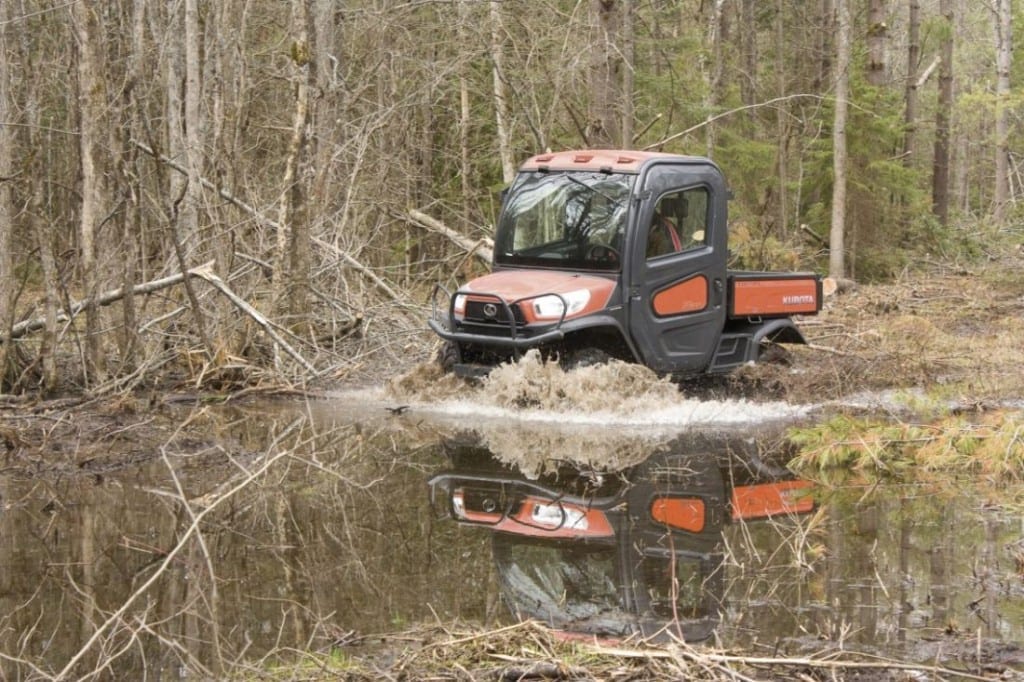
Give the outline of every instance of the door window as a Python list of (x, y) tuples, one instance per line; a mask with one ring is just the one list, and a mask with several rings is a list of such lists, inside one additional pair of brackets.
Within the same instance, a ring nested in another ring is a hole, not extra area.
[(648, 234), (646, 257), (651, 259), (707, 245), (708, 190), (704, 187), (698, 187), (670, 192), (663, 195), (657, 201)]

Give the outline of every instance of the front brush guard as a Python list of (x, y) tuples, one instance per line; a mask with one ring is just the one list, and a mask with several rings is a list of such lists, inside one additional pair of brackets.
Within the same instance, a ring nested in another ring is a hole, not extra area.
[[(544, 293), (510, 301), (497, 294), (482, 292), (458, 290), (453, 294), (438, 282), (431, 293), (432, 313), (427, 325), (444, 340), (461, 344), (473, 344), (511, 349), (520, 351), (563, 339), (566, 335), (562, 327), (569, 304), (560, 293)], [(470, 296), (492, 300), (503, 307), (508, 324), (509, 336), (471, 333), (457, 330), (458, 324), (455, 315), (455, 298), (460, 295)], [(522, 335), (523, 327), (516, 322), (512, 307), (524, 301), (550, 295), (559, 297), (563, 305), (563, 310), (561, 315), (551, 328), (539, 334), (527, 336)], [(441, 316), (437, 302), (437, 295), (441, 291), (448, 297), (448, 309), (447, 320)]]

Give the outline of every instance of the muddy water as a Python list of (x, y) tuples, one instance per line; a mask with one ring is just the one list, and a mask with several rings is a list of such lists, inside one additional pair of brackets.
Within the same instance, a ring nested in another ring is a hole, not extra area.
[[(625, 572), (646, 592), (647, 613), (608, 614), (600, 633), (626, 635), (642, 621), (645, 634), (675, 620), (706, 620), (710, 627), (695, 634), (777, 656), (844, 646), (928, 662), (967, 657), (1024, 639), (1024, 532), (1019, 508), (1005, 504), (1006, 492), (955, 481), (816, 487), (811, 508), (775, 508), (775, 513), (738, 518), (729, 510), (738, 488), (787, 480), (773, 463), (780, 427), (805, 414), (800, 407), (691, 401), (679, 395), (631, 395), (635, 407), (625, 412), (575, 405), (561, 411), (531, 395), (500, 406), (464, 394), (432, 395), (374, 390), (312, 403), (207, 410), (208, 441), (168, 446), (146, 465), (106, 475), (35, 479), (0, 476), (0, 678), (21, 679), (102, 671), (101, 677), (215, 676), (243, 665), (265, 667), (298, 651), (337, 650), (426, 621), (504, 623), (531, 611), (513, 604), (518, 575), (543, 574), (494, 538), (521, 539), (515, 532), (495, 533), (492, 523), (459, 523), (452, 519), (451, 488), (435, 487), (432, 507), (428, 481), (470, 475), (557, 491), (557, 501), (535, 510), (533, 545), (543, 546), (546, 523), (566, 529), (565, 487), (589, 509), (599, 499), (631, 496), (608, 517), (621, 538), (631, 532), (652, 550), (647, 559), (620, 554), (627, 543), (595, 543), (606, 553), (583, 566), (611, 565), (601, 616), (614, 612)], [(702, 528), (666, 533), (645, 525), (652, 497), (637, 497), (643, 488), (703, 504)], [(661, 561), (675, 569), (697, 565), (677, 583), (656, 582)], [(654, 487), (639, 477), (665, 470), (664, 458), (688, 475), (654, 474)], [(568, 576), (562, 564), (544, 558), (550, 575)], [(682, 583), (687, 601), (667, 608)], [(384, 408), (409, 405), (400, 415)]]

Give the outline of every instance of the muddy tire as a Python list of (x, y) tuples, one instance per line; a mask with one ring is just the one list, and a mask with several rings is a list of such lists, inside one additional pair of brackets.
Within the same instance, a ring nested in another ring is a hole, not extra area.
[(780, 344), (769, 342), (767, 343), (762, 343), (758, 355), (758, 362), (761, 363), (780, 366), (790, 366), (792, 363), (792, 355), (790, 351)]
[(607, 364), (613, 358), (605, 351), (598, 348), (582, 348), (567, 353), (565, 362), (563, 367), (568, 370)]
[(437, 352), (436, 359), (437, 362), (445, 373), (449, 373), (453, 371), (455, 365), (461, 361), (461, 355), (458, 345), (450, 341), (445, 341)]

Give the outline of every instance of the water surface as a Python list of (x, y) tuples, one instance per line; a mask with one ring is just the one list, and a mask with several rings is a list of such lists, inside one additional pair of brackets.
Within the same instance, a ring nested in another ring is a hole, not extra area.
[[(428, 482), (443, 472), (458, 472), (468, 453), (529, 484), (572, 486), (584, 501), (611, 480), (631, 491), (648, 462), (667, 455), (712, 477), (698, 486), (710, 515), (693, 554), (707, 566), (688, 569), (673, 559), (677, 587), (649, 591), (650, 619), (677, 623), (709, 605), (707, 640), (780, 656), (843, 646), (928, 662), (961, 658), (980, 647), (1024, 641), (1024, 533), (1019, 509), (1008, 506), (1006, 492), (963, 481), (852, 484), (813, 490), (813, 508), (735, 520), (728, 509), (739, 469), (728, 462), (756, 458), (775, 476), (780, 428), (791, 418), (681, 424), (674, 432), (665, 416), (659, 429), (591, 419), (531, 418), (529, 411), (489, 412), (476, 421), (471, 410), (435, 400), (392, 415), (393, 399), (373, 391), (310, 403), (205, 408), (208, 438), (200, 445), (173, 441), (143, 465), (111, 473), (26, 478), (0, 474), (0, 668), (7, 679), (25, 679), (67, 672), (76, 677), (98, 669), (104, 677), (160, 678), (187, 674), (212, 675), (241, 663), (260, 666), (298, 652), (339, 649), (423, 622), (501, 624), (530, 613), (508, 602), (509, 533), (446, 518), (448, 500), (431, 496)], [(625, 569), (613, 569), (602, 613), (617, 602)], [(664, 533), (679, 551), (694, 533)], [(562, 570), (553, 558), (546, 569), (553, 576)], [(735, 404), (723, 403), (706, 409), (736, 410)], [(617, 560), (606, 555), (582, 566)], [(650, 510), (637, 502), (635, 518)]]

